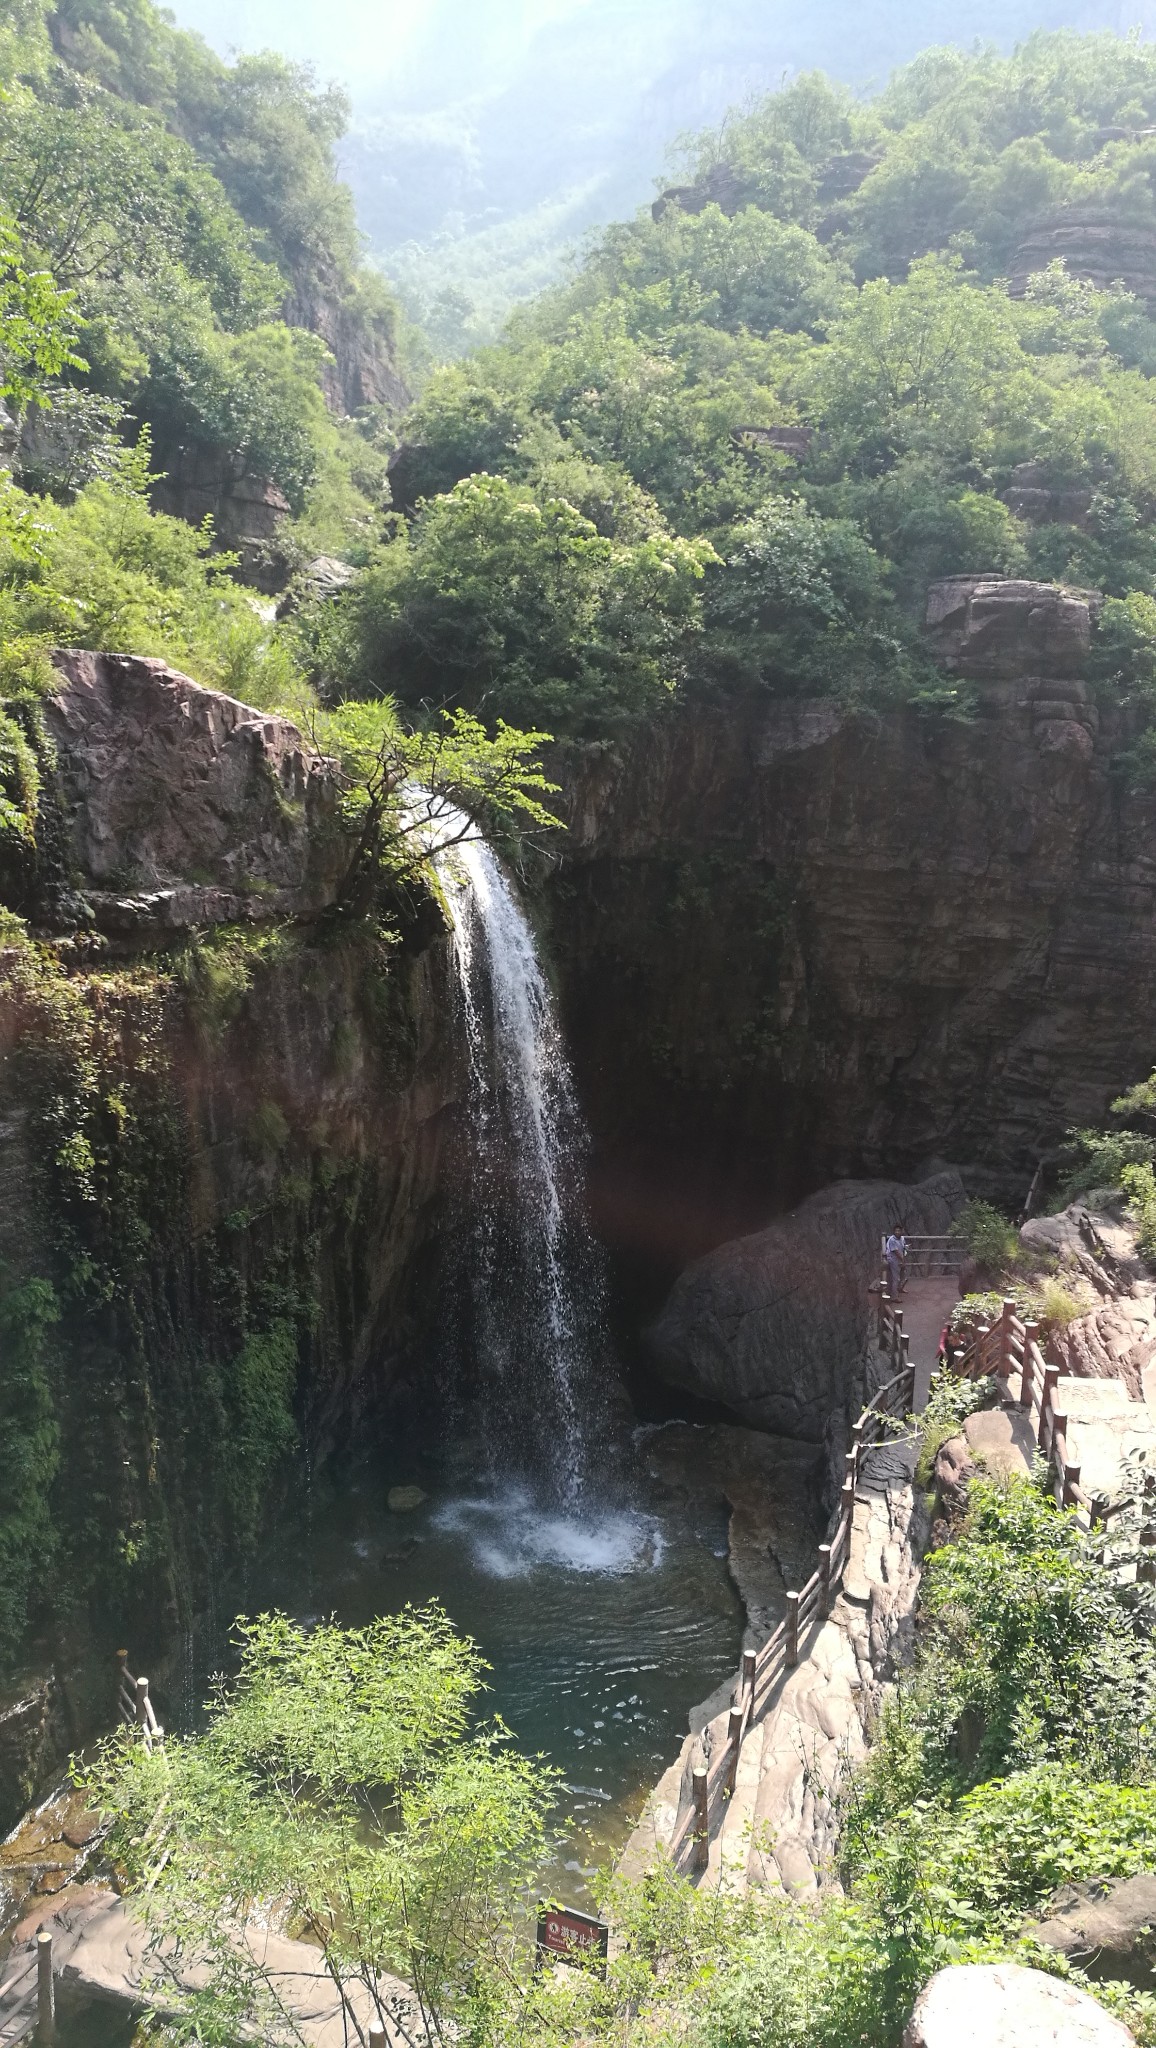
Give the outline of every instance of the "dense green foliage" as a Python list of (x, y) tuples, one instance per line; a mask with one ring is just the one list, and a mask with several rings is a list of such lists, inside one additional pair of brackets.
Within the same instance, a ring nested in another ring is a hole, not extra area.
[[(339, 93), (316, 89), (307, 73), (270, 54), (222, 64), (199, 38), (180, 31), (148, 0), (113, 6), (102, 0), (32, 1), (19, 8), (0, 45), (0, 209), (10, 276), (40, 272), (72, 296), (80, 353), (38, 366), (64, 382), (24, 443), (21, 459), (30, 479), (64, 492), (97, 472), (111, 442), (147, 421), (162, 469), (192, 460), (226, 477), (247, 472), (276, 483), (299, 515), (326, 474), (343, 476), (342, 513), (329, 544), (380, 502), (384, 463), (372, 457), (374, 421), (360, 434), (331, 422), (320, 394), (326, 346), (311, 329), (325, 320), (342, 322), (354, 344), (389, 357), (396, 339), (389, 295), (361, 267), (350, 194), (334, 175), (333, 152), (347, 113)], [(5, 302), (5, 352), (19, 353)]]
[[(409, 418), (398, 480), (412, 529), (389, 540), (351, 597), (340, 646), (346, 681), (418, 702), (448, 698), (585, 736), (662, 705), (668, 692), (802, 691), (966, 709), (967, 695), (929, 669), (918, 632), (929, 577), (971, 570), (1061, 579), (1108, 593), (1096, 665), (1102, 692), (1134, 703), (1142, 727), (1156, 702), (1156, 399), (1156, 330), (1144, 302), (1118, 282), (1102, 290), (1048, 258), (1046, 230), (1086, 222), (1108, 236), (1108, 276), (1137, 264), (1127, 236), (1156, 222), (1149, 126), (1156, 103), (1156, 56), (1137, 39), (1037, 34), (1011, 57), (931, 50), (865, 104), (818, 75), (805, 76), (701, 142), (683, 198), (607, 231), (570, 281), (515, 317), (504, 342), (435, 374)], [(641, 539), (664, 574), (591, 602), (590, 577), (573, 578), (575, 525), (560, 521), (559, 500), (589, 522), (626, 568)], [(669, 551), (679, 542), (698, 550), (691, 581)], [(502, 587), (492, 611), (478, 602), (478, 574)], [(545, 533), (557, 533), (555, 574), (540, 571)], [(1149, 772), (1145, 741), (1127, 752), (1132, 771)], [(810, 429), (790, 447), (770, 430)]]
[(206, 1983), (190, 1993), (163, 1949), (152, 1960), (153, 1974), (173, 2017), (164, 2031), (170, 2040), (232, 2043), (247, 2021), (270, 2043), (301, 2039), (279, 2003), (275, 1969), (237, 1949), (232, 1930), (252, 1912), (264, 1920), (270, 1898), (319, 1945), (333, 1977), (375, 1995), (378, 1971), (400, 1972), (413, 1989), (423, 2037), (438, 2043), (458, 2038), (458, 2013), (484, 2010), (514, 1966), (519, 1894), (542, 1863), (552, 1772), (517, 1755), (500, 1723), (473, 1726), (470, 1714), (486, 1669), (473, 1645), (455, 1635), (439, 1609), (383, 1617), (362, 1631), (322, 1624), (307, 1631), (277, 1614), (238, 1624), (242, 1663), (236, 1683), (219, 1691), (206, 1732), (151, 1754), (118, 1738), (105, 1746), (88, 1778), (90, 1795), (116, 1817), (112, 1849), (152, 1920), (180, 1938), (184, 1958), (204, 1962)]

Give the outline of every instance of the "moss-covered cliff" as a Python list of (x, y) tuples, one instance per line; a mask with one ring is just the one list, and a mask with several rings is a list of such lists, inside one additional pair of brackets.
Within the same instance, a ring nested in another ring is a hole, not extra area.
[[(329, 1449), (389, 1381), (411, 1328), (415, 1264), (435, 1222), (442, 1129), (458, 1078), (449, 951), (435, 906), (411, 903), (390, 921), (335, 916), (329, 770), (288, 727), (193, 687), (156, 664), (86, 658), (62, 664), (62, 686), (36, 727), (41, 764), (32, 877), (23, 877), (31, 931), (9, 922), (0, 954), (0, 1636), (8, 1677), (54, 1664), (66, 1687), (82, 1663), (91, 1674), (121, 1639), (155, 1649), (228, 1587), (250, 1553), (270, 1503), (304, 1454)], [(81, 1726), (88, 1706), (80, 1693), (65, 1704)]]

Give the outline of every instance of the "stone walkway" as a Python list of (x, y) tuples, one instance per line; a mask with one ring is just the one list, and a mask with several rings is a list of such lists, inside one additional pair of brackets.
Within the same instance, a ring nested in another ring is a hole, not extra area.
[[(36, 1924), (50, 1927), (53, 1937), (53, 1967), (61, 2013), (107, 2002), (139, 2012), (164, 2006), (152, 1981), (146, 1952), (150, 1937), (130, 1906), (105, 1887), (87, 1886), (50, 1903), (19, 1928), (0, 1983), (0, 2048), (12, 2048), (35, 2039), (37, 1986)], [(319, 1949), (253, 1928), (245, 1937), (272, 1995), (291, 2016), (302, 2042), (313, 2048), (349, 2048), (350, 2030), (337, 1990), (325, 1970)], [(410, 1988), (394, 1978), (378, 1980), (385, 2001), (397, 2000), (406, 2014), (409, 2039), (420, 2038)], [(363, 2031), (375, 2015), (368, 1992), (357, 1982), (347, 1992)], [(391, 2048), (406, 2038), (389, 2026), (386, 2036)], [(182, 1970), (183, 1982), (197, 1982), (195, 1969)]]
[[(895, 1442), (867, 1453), (856, 1494), (850, 1552), (840, 1593), (827, 1620), (817, 1621), (800, 1645), (800, 1663), (780, 1679), (759, 1722), (748, 1731), (740, 1754), (734, 1789), (699, 1883), (739, 1892), (751, 1884), (803, 1897), (832, 1882), (830, 1863), (836, 1835), (832, 1795), (846, 1766), (860, 1760), (883, 1687), (905, 1655), (913, 1625), (923, 1513), (912, 1486), (916, 1449), (914, 1442)], [(680, 1810), (689, 1802), (691, 1773), (697, 1762), (725, 1743), (732, 1687), (729, 1683), (695, 1715), (678, 1759), (662, 1777), (623, 1857), (623, 1867), (637, 1873), (673, 1835)], [(958, 1292), (954, 1280), (913, 1280), (904, 1294), (905, 1323), (916, 1373), (916, 1405), (924, 1403), (941, 1331)], [(813, 1566), (809, 1557), (795, 1582), (800, 1584)]]

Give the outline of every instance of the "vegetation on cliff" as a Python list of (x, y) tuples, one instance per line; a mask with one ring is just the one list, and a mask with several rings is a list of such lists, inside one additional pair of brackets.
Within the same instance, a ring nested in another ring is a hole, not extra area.
[(369, 406), (358, 429), (330, 417), (321, 387), (341, 374), (325, 335), (348, 356), (373, 359), (398, 393), (396, 313), (382, 285), (361, 263), (350, 195), (334, 174), (333, 151), (347, 112), (339, 93), (316, 89), (307, 73), (269, 54), (226, 65), (147, 0), (123, 8), (95, 0), (22, 0), (8, 15), (0, 55), (0, 214), (18, 263), (70, 295), (78, 345), (69, 360), (49, 365), (52, 389), (25, 426), (16, 460), (26, 483), (65, 496), (104, 473), (119, 444), (150, 427), (166, 500), (175, 511), (226, 496), (243, 475), (273, 485), (304, 522), (301, 541), (345, 543), (374, 517), (385, 479), (379, 415)]

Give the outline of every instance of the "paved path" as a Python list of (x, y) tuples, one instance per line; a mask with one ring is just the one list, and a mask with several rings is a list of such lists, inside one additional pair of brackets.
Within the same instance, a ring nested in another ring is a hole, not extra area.
[(956, 1275), (910, 1279), (902, 1293), (900, 1302), (904, 1319), (903, 1327), (910, 1340), (910, 1358), (915, 1367), (915, 1408), (918, 1413), (925, 1406), (942, 1330), (960, 1293)]

